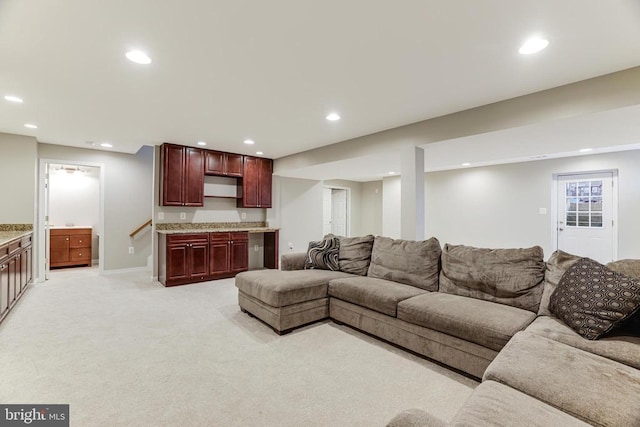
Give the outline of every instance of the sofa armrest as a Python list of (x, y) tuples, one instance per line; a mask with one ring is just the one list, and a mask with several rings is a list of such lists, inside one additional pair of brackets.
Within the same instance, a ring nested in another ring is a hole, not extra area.
[(404, 411), (394, 417), (387, 425), (387, 427), (444, 427), (448, 424), (437, 418), (422, 410), (413, 408)]
[(286, 253), (281, 256), (281, 270), (303, 270), (306, 257), (305, 251), (300, 253)]

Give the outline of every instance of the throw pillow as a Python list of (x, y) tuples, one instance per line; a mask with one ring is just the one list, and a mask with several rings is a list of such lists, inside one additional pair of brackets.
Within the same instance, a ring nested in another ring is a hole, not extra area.
[(589, 258), (582, 258), (570, 267), (562, 277), (555, 291), (551, 296), (549, 309), (552, 313), (583, 337), (592, 340), (597, 339), (623, 323), (640, 309), (640, 280), (630, 278), (623, 274), (615, 272), (603, 265)]
[(326, 238), (321, 241), (311, 241), (309, 244), (307, 254), (305, 261), (305, 269), (319, 269), (337, 271), (339, 270), (339, 241), (335, 236), (330, 238)]

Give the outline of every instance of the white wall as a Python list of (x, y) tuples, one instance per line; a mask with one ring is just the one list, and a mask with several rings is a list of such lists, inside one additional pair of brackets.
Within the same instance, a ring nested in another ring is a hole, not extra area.
[[(101, 238), (104, 244), (103, 265), (106, 271), (132, 268), (147, 267), (147, 258), (151, 253), (152, 232), (146, 231), (133, 241), (128, 234), (152, 217), (153, 175), (153, 147), (143, 146), (137, 154), (128, 154), (40, 143), (38, 147), (38, 157), (61, 163), (68, 161), (104, 165), (104, 229)], [(129, 254), (127, 250), (130, 246), (134, 246), (135, 254)]]
[(349, 219), (348, 217), (349, 225), (350, 236), (362, 236), (362, 183), (358, 182), (342, 180), (325, 180), (322, 186), (337, 188), (345, 188), (349, 189)]
[(35, 213), (34, 206), (36, 183), (36, 173), (37, 141), (32, 137), (10, 134), (0, 133), (0, 181), (3, 186), (3, 199), (0, 203), (0, 224), (34, 224)]
[[(482, 247), (524, 247), (539, 245), (543, 247), (546, 259), (553, 251), (551, 220), (552, 177), (554, 173), (584, 172), (607, 169), (619, 170), (618, 249), (618, 258), (640, 258), (640, 224), (637, 219), (640, 206), (640, 151), (623, 152), (558, 159), (430, 173), (426, 174), (426, 236), (436, 236), (442, 243), (463, 244)], [(541, 215), (538, 208), (547, 208), (549, 214)]]
[(83, 167), (81, 172), (70, 173), (54, 168), (50, 168), (49, 175), (49, 222), (51, 226), (83, 226), (92, 228), (92, 260), (98, 260), (98, 241), (97, 232), (99, 228), (100, 187), (99, 174), (101, 169), (94, 167)]
[(382, 236), (398, 239), (401, 238), (401, 180), (400, 176), (395, 176), (391, 177), (384, 177), (383, 182), (382, 207)]
[(383, 235), (382, 226), (383, 196), (383, 181), (373, 181), (371, 182), (362, 183), (361, 225), (361, 235), (373, 234), (374, 235)]

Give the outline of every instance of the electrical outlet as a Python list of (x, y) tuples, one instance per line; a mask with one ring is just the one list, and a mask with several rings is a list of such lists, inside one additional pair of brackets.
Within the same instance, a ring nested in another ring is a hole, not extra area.
[(291, 242), (288, 243), (288, 248), (291, 250), (295, 249), (294, 248), (293, 243)]
[(246, 212), (242, 212), (241, 215), (241, 219), (244, 219), (242, 220), (246, 219)]
[(128, 253), (130, 254), (134, 254), (135, 250), (135, 248), (133, 247), (129, 247), (128, 249)]
[(180, 212), (180, 219), (182, 220), (186, 219), (186, 213), (184, 212)]
[(158, 220), (164, 220), (164, 212), (158, 212)]
[(259, 251), (259, 245), (254, 245), (254, 251), (257, 252)]

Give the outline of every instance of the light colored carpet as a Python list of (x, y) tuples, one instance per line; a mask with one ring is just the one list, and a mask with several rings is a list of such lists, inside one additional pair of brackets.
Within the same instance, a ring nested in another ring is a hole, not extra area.
[(233, 279), (169, 288), (150, 281), (144, 272), (100, 277), (95, 269), (54, 271), (48, 283), (32, 285), (13, 311), (0, 326), (0, 403), (70, 403), (71, 426), (382, 426), (401, 410), (413, 407), (421, 408), (444, 420), (450, 420), (477, 385), (475, 381), (353, 330), (327, 321), (308, 326), (281, 337), (259, 321), (239, 311)]

